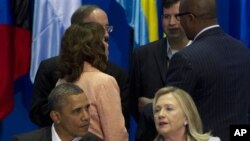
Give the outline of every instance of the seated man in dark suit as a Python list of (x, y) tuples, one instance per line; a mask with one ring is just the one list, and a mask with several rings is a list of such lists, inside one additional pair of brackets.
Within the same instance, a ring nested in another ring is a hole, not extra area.
[(66, 83), (59, 85), (53, 89), (48, 98), (48, 103), (50, 111), (50, 116), (53, 121), (52, 126), (47, 127), (34, 131), (13, 137), (12, 141), (43, 141), (62, 140), (93, 141), (102, 141), (98, 137), (88, 132), (88, 128), (90, 123), (89, 110), (89, 102), (83, 90), (77, 86), (71, 83)]
[[(49, 116), (47, 101), (47, 98), (50, 92), (55, 86), (58, 79), (57, 73), (58, 69), (58, 57), (53, 57), (46, 60), (42, 61), (37, 72), (33, 88), (33, 92), (31, 104), (30, 119), (36, 124), (41, 127), (47, 126), (51, 124), (52, 122)], [(101, 24), (106, 30), (105, 37), (105, 41), (108, 42), (109, 35), (110, 29), (107, 16), (105, 12), (97, 6), (93, 5), (86, 5), (81, 7), (75, 11), (71, 18), (71, 24), (77, 24), (87, 22), (96, 22)], [(129, 129), (129, 114), (128, 110), (129, 82), (128, 76), (125, 71), (116, 65), (108, 61), (107, 68), (104, 73), (107, 73), (115, 78), (119, 86), (122, 106), (122, 110), (127, 130)]]

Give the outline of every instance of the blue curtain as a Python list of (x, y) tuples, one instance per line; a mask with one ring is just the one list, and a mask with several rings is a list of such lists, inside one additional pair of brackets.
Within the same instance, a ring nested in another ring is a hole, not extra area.
[(218, 18), (219, 23), (224, 30), (226, 32), (232, 36), (244, 42), (247, 47), (250, 48), (250, 26), (249, 28), (250, 22), (250, 9), (249, 11), (250, 5), (250, 1), (248, 0), (228, 0), (230, 1), (222, 0), (217, 0), (217, 4)]

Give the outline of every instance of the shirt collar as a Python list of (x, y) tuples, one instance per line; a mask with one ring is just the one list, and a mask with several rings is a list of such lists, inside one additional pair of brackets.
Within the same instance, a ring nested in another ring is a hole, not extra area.
[(195, 36), (194, 40), (202, 33), (206, 31), (207, 30), (211, 29), (212, 28), (219, 27), (219, 25), (217, 24), (215, 25), (209, 26), (203, 29)]
[(54, 123), (53, 123), (51, 128), (52, 136), (52, 141), (61, 141), (61, 140), (56, 131), (54, 125)]
[[(167, 41), (167, 54), (169, 59), (171, 59), (172, 56), (180, 50), (172, 49), (171, 47), (168, 40)], [(190, 45), (192, 43), (191, 39), (187, 44), (186, 46)]]
[[(53, 122), (51, 129), (52, 135), (52, 141), (61, 141), (61, 140), (55, 129), (54, 124)], [(82, 139), (82, 137), (77, 137), (72, 140), (73, 141), (78, 141)]]

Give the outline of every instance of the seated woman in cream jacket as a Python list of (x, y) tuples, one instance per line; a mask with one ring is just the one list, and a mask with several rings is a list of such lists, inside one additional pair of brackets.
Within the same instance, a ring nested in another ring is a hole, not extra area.
[(156, 137), (154, 141), (220, 141), (220, 138), (211, 136), (210, 133), (203, 133), (202, 124), (198, 111), (193, 100), (189, 94), (182, 90), (176, 87), (165, 87), (158, 90), (155, 95), (153, 102), (153, 106), (155, 125), (158, 132), (158, 136)]

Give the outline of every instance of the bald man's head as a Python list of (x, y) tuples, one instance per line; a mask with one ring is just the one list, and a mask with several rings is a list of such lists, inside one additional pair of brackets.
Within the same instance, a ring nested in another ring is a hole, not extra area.
[(73, 14), (71, 18), (71, 24), (76, 24), (83, 23), (84, 21), (94, 10), (99, 8), (98, 6), (94, 5), (84, 5), (80, 7), (73, 13)]
[[(109, 24), (108, 17), (105, 11), (98, 7), (99, 6), (93, 5), (84, 5), (80, 7), (73, 13), (73, 14), (71, 18), (71, 24), (76, 24), (92, 22), (96, 22), (102, 25), (105, 30), (104, 40), (105, 40), (107, 46), (108, 46), (109, 34), (110, 31), (108, 30)], [(108, 57), (108, 52), (107, 55)]]
[(190, 12), (192, 13), (199, 18), (204, 19), (213, 19), (217, 17), (217, 13), (216, 2), (215, 0), (181, 0), (180, 9), (180, 13), (185, 12)]

